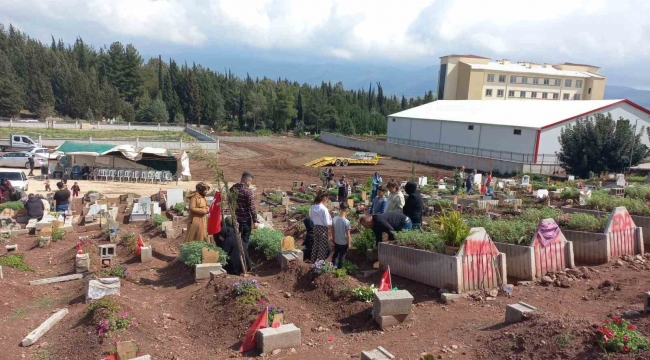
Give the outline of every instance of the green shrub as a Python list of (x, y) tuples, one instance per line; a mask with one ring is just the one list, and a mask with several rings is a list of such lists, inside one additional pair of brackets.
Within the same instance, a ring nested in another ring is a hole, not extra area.
[(520, 219), (512, 220), (491, 220), (484, 217), (473, 217), (467, 220), (468, 227), (483, 227), (486, 231), (493, 241), (506, 243), (519, 244), (524, 244), (528, 243), (537, 227), (537, 222), (524, 221)]
[(51, 234), (51, 238), (53, 242), (56, 242), (63, 239), (65, 235), (65, 231), (64, 230), (60, 228), (55, 228), (57, 229), (53, 229)]
[(166, 221), (168, 221), (167, 217), (159, 214), (156, 214), (151, 217), (151, 221), (154, 227), (158, 229), (161, 229), (162, 227), (162, 223)]
[(580, 194), (578, 188), (568, 187), (564, 189), (560, 195), (561, 199), (578, 199)]
[(345, 269), (347, 273), (354, 276), (359, 271), (359, 267), (355, 264), (347, 260), (343, 262), (343, 269)]
[(184, 202), (180, 202), (175, 205), (175, 208), (178, 213), (182, 213), (185, 209), (185, 204)]
[(452, 210), (450, 211), (443, 211), (442, 214), (437, 217), (436, 222), (440, 227), (440, 237), (444, 244), (457, 247), (460, 246), (469, 233), (469, 228), (465, 222), (461, 213), (457, 211)]
[(277, 194), (270, 194), (268, 195), (267, 196), (268, 200), (272, 202), (277, 204), (281, 204), (282, 202), (282, 196)]
[(0, 258), (0, 265), (14, 268), (18, 270), (24, 271), (28, 271), (32, 272), (35, 270), (25, 263), (25, 258), (24, 254), (12, 254), (10, 255), (6, 255)]
[(358, 234), (353, 235), (352, 240), (352, 247), (361, 254), (365, 255), (367, 250), (376, 248), (376, 243), (375, 236), (374, 232), (370, 229), (362, 228)]
[(284, 235), (281, 231), (267, 228), (263, 228), (259, 229), (254, 229), (251, 234), (249, 243), (255, 250), (262, 251), (267, 259), (271, 259), (276, 258), (281, 250), (281, 241)]
[(104, 309), (111, 313), (117, 313), (120, 309), (118, 305), (112, 297), (104, 297), (100, 299), (91, 303), (88, 307), (86, 311), (88, 315), (92, 315), (95, 311), (100, 309)]
[(314, 200), (314, 196), (313, 195), (299, 192), (293, 194), (299, 198), (307, 200), (311, 202), (315, 201)]
[(401, 231), (395, 233), (396, 240), (395, 245), (405, 246), (435, 252), (444, 253), (444, 243), (439, 234), (435, 232), (430, 232), (419, 230), (413, 230), (409, 231)]
[(260, 289), (259, 282), (254, 279), (243, 279), (232, 284), (233, 289), (237, 296), (238, 301), (243, 304), (256, 305), (264, 296)]
[(540, 208), (528, 208), (523, 211), (521, 215), (521, 220), (537, 223), (541, 220), (545, 219), (550, 218), (554, 219), (562, 213), (561, 210), (544, 206)]
[(267, 137), (272, 135), (273, 134), (270, 130), (264, 129), (259, 129), (255, 131), (255, 135), (261, 137)]
[(597, 217), (591, 214), (583, 213), (572, 213), (570, 214), (564, 214), (558, 218), (558, 222), (561, 227), (572, 230), (591, 232), (604, 232), (608, 221), (608, 217)]
[(129, 251), (130, 252), (134, 252), (136, 248), (137, 244), (137, 236), (132, 232), (126, 234), (122, 236), (120, 244), (126, 246)]
[(368, 302), (372, 302), (374, 299), (374, 293), (376, 289), (374, 285), (369, 285), (371, 286), (360, 286), (354, 289), (353, 290), (353, 294), (354, 298), (360, 301)]
[(309, 214), (311, 207), (310, 205), (300, 205), (294, 210), (292, 210), (292, 214), (300, 214), (303, 216), (309, 216)]
[(624, 206), (630, 214), (645, 216), (650, 216), (650, 207), (646, 205), (642, 199), (638, 199), (627, 197), (623, 198), (610, 195), (603, 191), (599, 191), (597, 192), (593, 192), (590, 198), (586, 202), (586, 206), (587, 208), (605, 211), (611, 211), (617, 207)]
[(4, 210), (5, 209), (11, 209), (16, 211), (24, 208), (24, 205), (22, 201), (11, 201), (0, 204), (0, 212)]
[(626, 180), (631, 183), (631, 182), (640, 183), (645, 183), (646, 181), (646, 177), (644, 176), (628, 176)]
[(343, 268), (339, 269), (337, 269), (333, 271), (333, 274), (335, 278), (339, 278), (346, 279), (348, 276), (347, 271)]
[(126, 267), (124, 266), (117, 266), (109, 269), (102, 269), (101, 271), (101, 275), (104, 276), (111, 276), (118, 277), (123, 279), (127, 277), (128, 275), (128, 271)]
[(646, 186), (632, 186), (634, 187), (629, 187), (625, 188), (625, 196), (631, 198), (636, 199), (640, 199), (646, 201), (650, 201), (650, 187)]
[(221, 248), (209, 243), (201, 241), (197, 241), (186, 243), (181, 245), (181, 249), (179, 259), (188, 266), (193, 266), (202, 263), (202, 248), (208, 248), (219, 252), (219, 263), (223, 265), (227, 264), (228, 257), (226, 253)]

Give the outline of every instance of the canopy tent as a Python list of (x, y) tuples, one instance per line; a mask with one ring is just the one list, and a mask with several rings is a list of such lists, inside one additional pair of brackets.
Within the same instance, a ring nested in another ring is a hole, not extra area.
[(189, 162), (189, 158), (186, 152), (175, 154), (166, 149), (146, 147), (138, 151), (132, 145), (121, 145), (82, 143), (70, 141), (66, 141), (54, 151), (73, 157), (63, 158), (61, 160), (65, 167), (70, 167), (75, 164), (78, 165), (86, 164), (92, 167), (114, 167), (144, 169), (151, 169), (159, 171), (168, 171), (179, 177), (182, 176), (190, 177)]

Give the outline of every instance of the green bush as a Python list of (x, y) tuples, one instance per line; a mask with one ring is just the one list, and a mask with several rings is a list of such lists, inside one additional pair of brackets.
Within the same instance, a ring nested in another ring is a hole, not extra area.
[(333, 274), (335, 278), (339, 278), (346, 279), (348, 276), (347, 271), (343, 268), (339, 269), (337, 269), (333, 271)]
[(376, 289), (374, 285), (369, 285), (371, 286), (360, 286), (354, 289), (353, 290), (353, 294), (354, 298), (360, 301), (368, 302), (372, 302), (374, 299), (374, 293)]
[(315, 201), (314, 200), (314, 196), (313, 195), (299, 192), (293, 194), (299, 198), (307, 200), (311, 202)]
[(636, 199), (640, 199), (646, 201), (650, 201), (650, 187), (646, 186), (632, 186), (634, 187), (629, 187), (625, 188), (625, 196), (631, 198)]
[(626, 180), (631, 183), (633, 182), (638, 183), (645, 183), (646, 181), (646, 177), (644, 176), (628, 176)]
[(168, 221), (167, 217), (159, 214), (156, 214), (151, 217), (151, 221), (153, 225), (156, 229), (161, 229), (162, 227), (162, 223), (166, 221)]
[(562, 213), (561, 210), (544, 206), (540, 208), (528, 208), (523, 211), (521, 215), (521, 220), (537, 223), (541, 220), (549, 218), (555, 219)]
[(580, 194), (579, 195), (579, 190), (576, 188), (570, 187), (568, 187), (564, 189), (560, 195), (561, 199), (578, 199)]
[(128, 275), (128, 271), (126, 267), (124, 266), (117, 266), (109, 269), (104, 269), (101, 271), (101, 275), (104, 276), (109, 276), (118, 277), (123, 279), (127, 277)]
[(435, 252), (444, 253), (444, 242), (438, 233), (434, 232), (428, 232), (420, 230), (413, 230), (409, 231), (401, 231), (395, 233), (396, 240), (395, 243), (397, 245), (410, 247)]
[(268, 195), (267, 196), (268, 200), (272, 202), (277, 204), (281, 204), (282, 202), (282, 196), (277, 194), (270, 194)]
[(587, 208), (605, 211), (611, 211), (617, 207), (624, 206), (628, 211), (631, 214), (643, 216), (650, 216), (650, 207), (646, 205), (642, 199), (637, 199), (629, 197), (622, 198), (620, 197), (612, 196), (603, 191), (599, 191), (597, 192), (593, 192), (590, 198), (586, 202), (586, 206)]
[(129, 251), (130, 252), (134, 252), (136, 248), (137, 244), (137, 236), (132, 232), (126, 234), (122, 236), (120, 244), (126, 246)]
[(221, 248), (209, 243), (201, 241), (197, 241), (186, 243), (181, 245), (181, 249), (179, 259), (188, 266), (193, 266), (202, 263), (202, 248), (208, 248), (219, 252), (219, 262), (222, 266), (226, 264), (228, 259), (227, 255)]
[(91, 303), (88, 307), (86, 311), (88, 315), (92, 315), (95, 311), (101, 309), (105, 309), (111, 313), (117, 313), (120, 309), (118, 305), (112, 297), (104, 297), (100, 299)]
[(182, 213), (185, 209), (185, 204), (184, 202), (180, 202), (175, 205), (175, 208), (178, 213)]
[(343, 269), (345, 269), (347, 273), (354, 276), (359, 271), (359, 267), (355, 264), (347, 260), (343, 262)]
[(255, 250), (262, 251), (267, 259), (271, 259), (276, 258), (281, 250), (281, 241), (284, 235), (281, 231), (267, 228), (263, 228), (259, 229), (254, 229), (251, 234), (249, 243)]
[(520, 219), (512, 220), (491, 220), (484, 217), (473, 217), (467, 220), (468, 227), (483, 227), (486, 231), (493, 241), (514, 244), (524, 244), (528, 243), (537, 227), (538, 222), (525, 221)]
[(5, 209), (11, 209), (16, 211), (24, 208), (24, 205), (22, 201), (11, 201), (0, 204), (0, 212), (4, 210)]
[(437, 217), (436, 222), (440, 227), (440, 237), (444, 244), (457, 247), (460, 246), (469, 233), (469, 228), (465, 222), (461, 213), (453, 210), (449, 211), (443, 211), (442, 214)]
[(14, 268), (18, 270), (24, 271), (28, 271), (32, 272), (35, 270), (25, 263), (25, 258), (24, 254), (12, 254), (10, 255), (6, 255), (0, 258), (0, 265)]
[(604, 232), (608, 221), (608, 217), (597, 217), (591, 214), (583, 213), (572, 213), (570, 214), (564, 214), (558, 218), (559, 225), (563, 228), (579, 231), (594, 232)]
[(51, 235), (51, 240), (54, 242), (56, 242), (63, 239), (65, 235), (65, 231), (64, 230), (60, 228), (55, 228), (57, 229), (53, 229)]
[(309, 216), (309, 214), (311, 207), (310, 205), (300, 205), (294, 210), (292, 210), (292, 214), (296, 214), (297, 213), (302, 215), (303, 216)]
[(365, 255), (367, 250), (376, 248), (376, 243), (375, 236), (374, 232), (370, 229), (362, 228), (358, 234), (353, 235), (352, 240), (352, 248), (356, 249), (359, 253)]

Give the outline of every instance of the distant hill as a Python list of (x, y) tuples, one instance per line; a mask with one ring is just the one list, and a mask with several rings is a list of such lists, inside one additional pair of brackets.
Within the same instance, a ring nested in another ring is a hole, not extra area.
[(607, 85), (605, 92), (605, 99), (627, 99), (632, 101), (646, 108), (650, 108), (650, 91), (640, 90), (635, 89), (621, 86)]

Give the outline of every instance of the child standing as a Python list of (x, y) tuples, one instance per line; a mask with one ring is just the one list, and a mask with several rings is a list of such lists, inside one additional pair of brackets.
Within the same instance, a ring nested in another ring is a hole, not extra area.
[(45, 179), (45, 191), (51, 192), (51, 190), (49, 176), (46, 176)]
[(75, 182), (71, 189), (73, 193), (73, 197), (77, 197), (79, 196), (80, 188), (77, 182)]
[(339, 215), (333, 219), (333, 224), (335, 236), (334, 243), (335, 241), (335, 248), (332, 262), (336, 265), (337, 269), (341, 269), (347, 252), (349, 247), (350, 240), (351, 234), (350, 236), (351, 229), (349, 220), (345, 219), (349, 209), (349, 205), (345, 202), (341, 202), (339, 208)]

